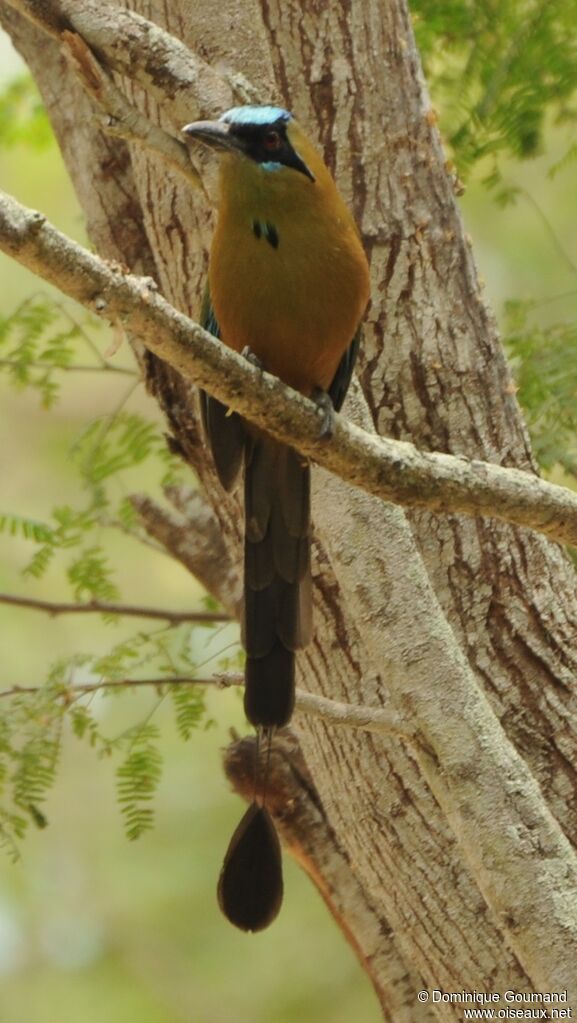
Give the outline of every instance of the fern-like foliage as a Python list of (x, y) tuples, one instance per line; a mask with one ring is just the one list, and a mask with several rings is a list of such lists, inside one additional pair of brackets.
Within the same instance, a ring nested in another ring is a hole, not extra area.
[[(182, 469), (168, 449), (158, 426), (120, 406), (113, 413), (90, 423), (72, 446), (71, 455), (77, 466), (88, 498), (78, 507), (62, 505), (54, 507), (50, 523), (40, 523), (30, 517), (6, 511), (0, 515), (0, 532), (18, 535), (35, 543), (36, 549), (24, 569), (25, 577), (41, 579), (56, 558), (66, 565), (65, 571), (76, 599), (112, 601), (118, 596), (118, 588), (103, 545), (95, 540), (96, 531), (118, 527), (138, 538), (140, 534), (134, 511), (122, 488), (122, 474), (149, 461), (158, 465), (160, 486), (178, 482)], [(100, 353), (92, 332), (101, 327), (93, 318), (80, 314), (42, 294), (23, 301), (10, 315), (0, 319), (0, 372), (16, 389), (31, 388), (39, 392), (44, 406), (50, 408), (59, 396), (58, 375), (73, 369), (110, 371), (111, 367)], [(136, 386), (131, 381), (125, 394), (127, 400)], [(83, 363), (78, 362), (82, 351), (84, 355)]]
[[(521, 158), (532, 157), (541, 150), (547, 114), (558, 121), (575, 122), (577, 115), (577, 47), (575, 31), (575, 5), (564, 0), (503, 0), (497, 5), (491, 0), (412, 0), (415, 28), (433, 98), (441, 113), (441, 125), (462, 177), (483, 157), (505, 155)], [(487, 182), (493, 186), (500, 182), (499, 165), (496, 161)]]
[[(204, 650), (207, 642), (200, 634), (214, 635), (215, 626), (181, 625), (136, 631), (133, 636), (114, 645), (106, 655), (79, 654), (57, 662), (49, 672), (45, 684), (32, 691), (16, 690), (4, 695), (0, 690), (0, 843), (12, 857), (17, 855), (19, 843), (29, 826), (44, 827), (47, 823), (44, 808), (46, 797), (56, 778), (62, 733), (68, 727), (78, 739), (88, 743), (98, 755), (115, 761), (118, 799), (128, 837), (135, 840), (154, 825), (154, 799), (162, 773), (162, 744), (159, 726), (150, 719), (169, 696), (174, 709), (177, 729), (183, 740), (189, 740), (197, 728), (207, 726), (204, 689), (193, 681), (201, 671), (191, 652), (194, 648)], [(95, 686), (103, 699), (129, 698), (142, 678), (155, 680), (154, 686), (145, 686), (152, 700), (144, 718), (117, 735), (106, 734), (106, 715), (93, 713), (92, 702)], [(182, 682), (162, 681), (178, 676)]]
[(518, 390), (518, 398), (524, 410), (536, 456), (541, 466), (548, 472), (559, 466), (577, 482), (577, 326), (573, 324), (557, 324), (543, 328), (531, 322), (531, 315), (535, 307), (534, 302), (516, 302), (507, 303), (505, 314), (505, 343), (510, 356)]
[(42, 296), (36, 296), (25, 301), (10, 315), (0, 319), (0, 369), (18, 389), (31, 388), (39, 393), (44, 407), (49, 408), (55, 403), (58, 393), (57, 372), (68, 370), (73, 364), (79, 340), (82, 336), (82, 327), (75, 323), (63, 324), (61, 311), (55, 303)]
[(187, 741), (191, 738), (193, 731), (198, 728), (205, 715), (205, 705), (204, 694), (200, 687), (173, 685), (170, 690), (175, 712), (176, 722), (178, 731), (183, 740)]
[(130, 733), (128, 753), (116, 771), (118, 799), (124, 817), (127, 837), (134, 841), (153, 826), (154, 815), (151, 804), (161, 778), (162, 770), (162, 757), (158, 748), (159, 730), (155, 725), (148, 723), (136, 726)]
[(0, 842), (12, 856), (17, 855), (18, 844), (30, 823), (43, 828), (47, 823), (43, 808), (46, 797), (55, 779), (60, 749), (62, 716), (52, 682), (48, 681), (38, 692), (17, 694), (0, 706)]
[(11, 779), (14, 805), (29, 815), (37, 826), (43, 827), (48, 823), (40, 808), (55, 779), (60, 747), (60, 722), (53, 720), (50, 733), (45, 729), (32, 734), (22, 745), (14, 759), (15, 765)]
[(0, 371), (18, 390), (31, 389), (37, 392), (45, 409), (52, 408), (58, 397), (63, 373), (78, 371), (84, 372), (104, 371), (134, 376), (133, 370), (111, 364), (100, 352), (94, 338), (102, 329), (103, 323), (67, 302), (57, 302), (41, 292), (25, 300), (8, 315), (0, 317)]
[[(0, 843), (13, 857), (28, 826), (44, 827), (47, 822), (44, 810), (45, 797), (56, 777), (62, 731), (67, 727), (99, 755), (115, 758), (119, 801), (129, 838), (136, 838), (153, 824), (153, 796), (160, 778), (162, 759), (157, 726), (149, 718), (169, 694), (162, 677), (196, 677), (194, 651), (204, 630), (182, 625), (140, 630), (96, 656), (82, 652), (53, 666), (40, 688), (0, 695)], [(61, 569), (76, 602), (118, 600), (118, 582), (107, 555), (107, 533), (118, 528), (138, 539), (140, 534), (124, 479), (146, 463), (148, 486), (151, 466), (155, 466), (158, 486), (179, 482), (180, 465), (168, 451), (159, 427), (124, 407), (135, 386), (128, 382), (124, 400), (108, 415), (91, 422), (72, 446), (72, 463), (77, 467), (82, 498), (77, 505), (57, 504), (45, 522), (6, 510), (0, 516), (0, 533), (29, 541), (36, 548), (22, 572), (31, 583), (42, 577), (54, 562)], [(6, 384), (37, 391), (46, 409), (58, 398), (61, 374), (75, 369), (107, 372), (111, 369), (92, 335), (93, 321), (39, 294), (23, 302), (12, 314), (0, 320), (0, 371)], [(105, 698), (133, 693), (127, 682), (151, 676), (159, 679), (158, 688), (148, 688), (154, 702), (146, 718), (118, 736), (106, 734), (100, 715), (94, 715), (82, 685), (101, 686)], [(173, 700), (179, 734), (188, 739), (204, 719), (204, 699), (199, 688), (180, 686)], [(117, 616), (107, 615), (107, 622), (117, 621)]]
[(14, 537), (20, 536), (22, 539), (31, 540), (39, 544), (46, 544), (51, 542), (52, 538), (52, 531), (48, 525), (37, 520), (14, 514), (4, 514), (0, 513), (0, 533), (6, 533)]
[(150, 456), (158, 451), (161, 444), (163, 449), (167, 447), (156, 426), (139, 415), (122, 411), (110, 417), (104, 417), (93, 422), (87, 427), (72, 449), (72, 453), (79, 466), (83, 479), (89, 485), (97, 490), (103, 481), (125, 470), (141, 464)]
[(69, 566), (67, 573), (73, 588), (75, 599), (80, 602), (86, 600), (114, 601), (119, 595), (118, 588), (112, 580), (112, 569), (104, 552), (99, 545), (91, 545), (82, 550)]

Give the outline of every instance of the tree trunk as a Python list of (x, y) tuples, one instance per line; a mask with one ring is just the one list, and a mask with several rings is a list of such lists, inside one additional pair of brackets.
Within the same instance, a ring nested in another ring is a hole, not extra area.
[[(419, 989), (544, 992), (569, 988), (569, 1002), (577, 997), (576, 961), (568, 950), (577, 942), (576, 800), (575, 574), (562, 549), (537, 534), (492, 521), (414, 511), (405, 515), (317, 470), (315, 474), (315, 642), (300, 659), (298, 686), (340, 701), (395, 708), (420, 735), (415, 743), (335, 727), (316, 718), (299, 717), (294, 727), (320, 800), (314, 814), (284, 826), (287, 840), (318, 884), (369, 973), (388, 1019), (428, 1018), (433, 1008), (416, 1000)], [(420, 447), (535, 470), (493, 319), (484, 302), (424, 85), (404, 0), (345, 2), (298, 0), (177, 0), (165, 5), (139, 0), (122, 5), (163, 27), (218, 73), (213, 92), (171, 91), (157, 74), (150, 86), (119, 68), (123, 33), (108, 32), (109, 45), (98, 43), (109, 8), (92, 0), (60, 0), (69, 23), (86, 39), (135, 106), (174, 136), (185, 122), (214, 114), (247, 98), (282, 102), (317, 137), (362, 230), (372, 270), (372, 296), (359, 372), (364, 398), (353, 392), (345, 414)], [(100, 254), (155, 278), (162, 292), (178, 309), (197, 315), (212, 216), (203, 196), (178, 180), (155, 155), (102, 132), (96, 115), (59, 48), (30, 17), (31, 8), (53, 5), (0, 0), (0, 17), (37, 79), (86, 218), (90, 238)], [(221, 577), (202, 576), (228, 606), (234, 606), (240, 547), (236, 499), (224, 501), (199, 438), (191, 387), (153, 356), (141, 356), (149, 387), (165, 409), (173, 434), (203, 483), (226, 546)], [(201, 509), (180, 503), (193, 537)], [(463, 1018), (459, 1004), (434, 1005), (441, 1016)], [(143, 508), (150, 530), (161, 536), (157, 515)], [(174, 534), (165, 529), (166, 543), (177, 557)], [(210, 185), (212, 165), (203, 168)]]

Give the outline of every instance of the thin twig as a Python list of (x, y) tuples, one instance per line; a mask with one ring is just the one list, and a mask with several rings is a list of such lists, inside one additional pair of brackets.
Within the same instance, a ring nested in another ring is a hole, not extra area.
[(568, 270), (573, 274), (577, 274), (577, 266), (563, 245), (559, 237), (544, 211), (540, 205), (530, 192), (526, 188), (521, 188), (520, 192), (528, 203), (531, 205), (543, 224), (560, 258), (565, 264)]
[[(374, 708), (342, 703), (314, 694), (296, 690), (296, 711), (320, 718), (333, 725), (349, 727), (380, 734), (394, 734), (407, 741), (415, 741), (414, 737), (393, 711), (382, 708)], [(217, 673), (213, 676), (197, 678), (178, 675), (144, 679), (105, 680), (91, 683), (63, 686), (61, 696), (67, 703), (72, 703), (79, 696), (96, 693), (103, 690), (153, 687), (157, 689), (169, 686), (181, 686), (185, 687), (203, 685), (214, 686), (221, 689), (243, 685), (244, 679), (241, 673)], [(14, 685), (8, 689), (0, 690), (0, 699), (27, 694), (33, 694), (42, 690), (44, 686), (26, 686)]]
[(200, 612), (173, 611), (134, 605), (125, 605), (103, 602), (95, 600), (86, 603), (56, 602), (19, 596), (0, 592), (0, 604), (9, 605), (44, 612), (53, 617), (65, 614), (74, 614), (97, 613), (130, 617), (140, 617), (167, 621), (173, 624), (189, 622), (197, 623), (230, 622), (230, 616), (223, 612)]
[(407, 741), (416, 741), (408, 726), (404, 724), (398, 716), (392, 709), (380, 708), (350, 704), (336, 701), (318, 695), (296, 690), (296, 709), (305, 714), (322, 718), (332, 725), (347, 727), (380, 734), (394, 734)]
[[(26, 368), (40, 369), (45, 371), (64, 372), (106, 372), (127, 375), (135, 377), (139, 376), (136, 371), (124, 367), (114, 366), (109, 363), (104, 363), (101, 365), (82, 365), (78, 364), (66, 365), (55, 365), (44, 362), (26, 362)], [(17, 367), (21, 365), (20, 361), (13, 359), (0, 359), (0, 367)]]

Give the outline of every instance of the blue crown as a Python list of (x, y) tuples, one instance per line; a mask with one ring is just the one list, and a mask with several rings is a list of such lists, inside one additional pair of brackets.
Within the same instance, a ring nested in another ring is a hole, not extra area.
[(281, 119), (287, 122), (292, 120), (292, 115), (287, 111), (282, 108), (271, 106), (254, 106), (246, 105), (232, 108), (221, 115), (220, 121), (231, 124), (240, 124), (263, 125), (272, 124)]

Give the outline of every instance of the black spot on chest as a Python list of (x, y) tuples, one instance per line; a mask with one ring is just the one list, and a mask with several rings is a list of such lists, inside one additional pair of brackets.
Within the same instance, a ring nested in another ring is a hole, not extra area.
[(279, 237), (277, 229), (270, 221), (264, 222), (254, 219), (252, 223), (252, 228), (254, 236), (258, 239), (262, 237), (270, 244), (272, 248), (277, 249), (279, 245)]
[(277, 230), (275, 226), (268, 221), (265, 226), (265, 235), (266, 239), (272, 247), (276, 249), (279, 245), (279, 236)]

